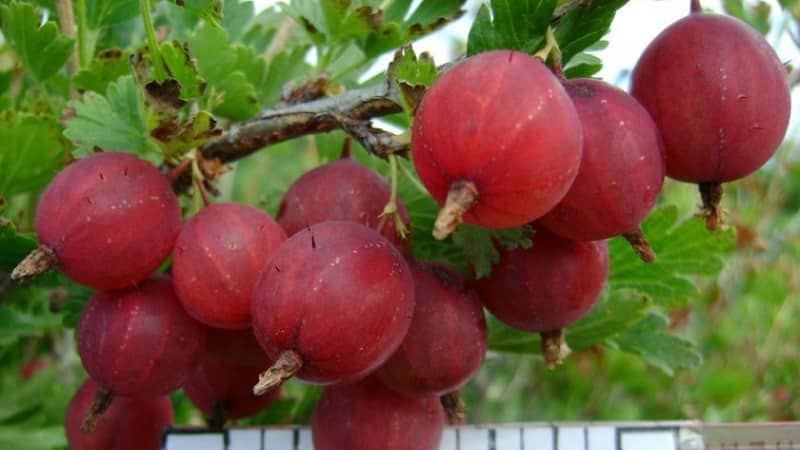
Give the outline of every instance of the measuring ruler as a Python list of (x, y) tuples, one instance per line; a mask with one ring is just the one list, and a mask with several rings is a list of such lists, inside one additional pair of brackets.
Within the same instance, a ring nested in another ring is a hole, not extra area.
[[(446, 427), (439, 450), (800, 450), (800, 422), (703, 424), (698, 422), (592, 422), (588, 423), (537, 423)], [(304, 427), (287, 427), (283, 428), (235, 428), (214, 432), (205, 429), (189, 428), (172, 429), (165, 434), (164, 450), (313, 450), (310, 428)]]

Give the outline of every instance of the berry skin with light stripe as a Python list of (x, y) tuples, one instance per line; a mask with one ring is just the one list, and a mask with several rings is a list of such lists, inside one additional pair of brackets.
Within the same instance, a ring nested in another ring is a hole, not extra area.
[(78, 352), (84, 367), (98, 385), (112, 394), (141, 398), (152, 398), (164, 395), (179, 387), (199, 360), (206, 338), (205, 328), (189, 316), (183, 309), (173, 290), (171, 280), (165, 277), (156, 277), (140, 282), (137, 286), (113, 291), (99, 291), (92, 295), (83, 310), (76, 331)]
[(251, 324), (250, 309), (253, 288), (268, 258), (287, 237), (283, 230), (268, 214), (250, 206), (232, 203), (219, 203), (206, 206), (186, 223), (177, 240), (173, 254), (172, 276), (176, 292), (187, 312), (198, 321), (213, 327), (227, 329), (240, 329), (249, 328)]
[[(582, 124), (583, 134), (583, 156), (577, 177), (566, 195), (559, 204), (537, 222), (552, 232), (572, 240), (598, 240), (624, 235), (630, 239), (644, 239), (638, 229), (640, 223), (653, 207), (659, 195), (665, 174), (663, 147), (659, 131), (649, 114), (635, 99), (623, 91), (602, 81), (590, 79), (573, 79), (564, 82), (565, 89), (574, 103)], [(653, 262), (654, 256), (644, 241), (635, 247), (646, 261)]]
[(664, 138), (667, 176), (682, 181), (699, 184), (703, 197), (708, 228), (717, 228), (722, 221), (718, 205), (722, 193), (721, 183), (740, 179), (760, 168), (777, 150), (787, 130), (791, 105), (786, 69), (762, 35), (741, 21), (727, 16), (703, 13), (695, 3), (693, 13), (663, 30), (648, 46), (632, 71), (631, 93), (649, 111), (660, 130)]
[(440, 396), (460, 388), (477, 372), (485, 356), (487, 333), (483, 308), (475, 292), (467, 286), (460, 275), (451, 269), (433, 262), (415, 261), (410, 264), (415, 284), (415, 311), (409, 331), (401, 346), (377, 372), (378, 378), (387, 386), (405, 395), (433, 395)]
[[(329, 220), (342, 220), (356, 222), (378, 231), (400, 249), (406, 252), (411, 241), (402, 237), (396, 228), (394, 220), (390, 217), (381, 217), (384, 207), (390, 199), (391, 187), (381, 176), (346, 156), (336, 161), (325, 164), (305, 173), (292, 184), (282, 199), (276, 218), (278, 222), (290, 236), (311, 225)], [(398, 211), (406, 229), (410, 228), (407, 209), (398, 198)]]
[(447, 237), (461, 221), (492, 228), (504, 228), (524, 225), (542, 216), (555, 206), (567, 192), (577, 174), (582, 152), (582, 130), (575, 108), (557, 78), (537, 59), (519, 51), (497, 50), (478, 54), (459, 63), (443, 74), (424, 95), (414, 119), (411, 143), (414, 165), (423, 184), (442, 207), (434, 227), (434, 236), (439, 239)]
[(277, 362), (262, 375), (254, 391), (262, 394), (294, 375), (305, 382), (321, 386), (359, 379), (377, 368), (399, 347), (409, 328), (414, 308), (414, 285), (410, 270), (401, 253), (386, 239), (375, 231), (357, 223), (342, 221), (326, 221), (294, 234), (274, 253), (256, 286), (252, 304), (253, 329), (258, 340), (268, 356)]
[(422, 397), (406, 397), (385, 387), (372, 376), (360, 382), (326, 387), (315, 408), (312, 419), (312, 437), (315, 450), (437, 450), (439, 446), (445, 422), (445, 415), (438, 398), (434, 396)]
[(75, 282), (98, 289), (114, 289), (129, 286), (150, 276), (169, 255), (182, 225), (180, 207), (167, 178), (150, 163), (132, 154), (116, 152), (94, 154), (69, 165), (56, 175), (41, 195), (36, 211), (35, 228), (40, 244), (39, 249), (15, 269), (13, 275), (15, 279), (26, 278), (54, 266)]

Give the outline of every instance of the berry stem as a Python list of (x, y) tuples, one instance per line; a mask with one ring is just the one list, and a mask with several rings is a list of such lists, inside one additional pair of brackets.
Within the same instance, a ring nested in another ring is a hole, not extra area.
[(173, 168), (168, 172), (168, 177), (172, 183), (176, 182), (191, 165), (193, 160), (187, 158), (182, 160)]
[(114, 396), (110, 391), (102, 388), (97, 388), (94, 398), (82, 423), (80, 428), (83, 433), (92, 433), (95, 429), (97, 421), (100, 417), (110, 406)]
[(699, 0), (691, 0), (690, 8), (690, 12), (693, 13), (701, 13), (702, 11), (702, 7)]
[(11, 274), (11, 279), (18, 281), (25, 281), (56, 266), (58, 262), (56, 254), (50, 247), (44, 245), (40, 245), (26, 256), (13, 270)]
[(139, 0), (140, 13), (142, 18), (148, 48), (153, 68), (153, 76), (157, 82), (162, 83), (167, 77), (167, 73), (162, 59), (151, 16), (151, 7), (150, 0)]
[(302, 368), (303, 363), (300, 355), (294, 351), (289, 350), (281, 353), (276, 362), (268, 369), (259, 375), (258, 383), (253, 388), (254, 395), (262, 395), (274, 388), (280, 386), (283, 382), (296, 374)]
[(554, 32), (552, 27), (548, 27), (545, 36), (545, 46), (534, 55), (535, 57), (539, 58), (542, 62), (546, 63), (549, 57), (551, 62), (550, 66), (554, 74), (561, 80), (565, 80), (562, 65), (560, 48), (555, 37)]
[(700, 214), (706, 218), (706, 228), (711, 231), (717, 230), (721, 227), (723, 220), (720, 204), (723, 193), (722, 183), (716, 182), (699, 183), (699, 188), (703, 204)]
[(456, 426), (465, 424), (466, 408), (458, 390), (445, 394), (440, 397), (440, 401), (444, 409), (448, 419), (448, 424)]
[(643, 262), (653, 264), (656, 259), (656, 254), (650, 246), (645, 237), (641, 229), (637, 227), (635, 229), (625, 233), (622, 236), (628, 241), (635, 252)]
[(351, 156), (351, 149), (352, 137), (348, 136), (344, 140), (340, 157), (340, 159), (349, 159)]
[(445, 205), (440, 211), (434, 224), (433, 236), (438, 240), (442, 240), (449, 236), (463, 220), (463, 216), (474, 204), (478, 197), (478, 190), (474, 183), (464, 180), (460, 180), (452, 183), (446, 199)]
[(542, 340), (542, 351), (546, 365), (549, 369), (553, 369), (558, 365), (564, 362), (563, 361), (571, 352), (571, 350), (567, 344), (562, 329), (558, 329), (558, 330), (540, 333)]
[(390, 183), (391, 189), (390, 194), (390, 198), (380, 215), (381, 219), (377, 227), (377, 231), (380, 232), (385, 224), (386, 220), (391, 217), (395, 225), (395, 231), (402, 239), (406, 238), (408, 230), (406, 228), (398, 211), (397, 202), (398, 180), (398, 164), (396, 155), (390, 154), (388, 157), (390, 165)]

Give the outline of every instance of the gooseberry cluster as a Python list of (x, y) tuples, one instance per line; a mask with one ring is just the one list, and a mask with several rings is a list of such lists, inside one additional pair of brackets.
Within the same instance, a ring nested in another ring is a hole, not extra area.
[(665, 176), (700, 184), (710, 229), (719, 225), (719, 184), (748, 175), (767, 160), (781, 141), (790, 115), (788, 87), (782, 65), (760, 35), (734, 19), (701, 13), (695, 6), (692, 14), (664, 31), (646, 51), (633, 72), (632, 95), (596, 79), (565, 79), (534, 57), (514, 50), (495, 50), (469, 57), (444, 73), (423, 96), (413, 124), (411, 145), (414, 165), (422, 182), (442, 207), (432, 234), (444, 240), (463, 221), (491, 228), (532, 226), (532, 248), (507, 248), (498, 243), (500, 258), (488, 277), (472, 281), (442, 264), (414, 259), (407, 235), (408, 215), (402, 203), (397, 205), (398, 220), (386, 220), (383, 206), (394, 200), (387, 181), (345, 156), (302, 175), (286, 192), (275, 220), (254, 207), (232, 203), (209, 204), (185, 223), (168, 178), (150, 163), (126, 153), (96, 153), (72, 164), (59, 173), (41, 196), (35, 220), (40, 247), (14, 271), (18, 279), (52, 266), (76, 282), (97, 289), (86, 305), (77, 328), (78, 353), (90, 377), (68, 407), (66, 429), (73, 449), (158, 448), (160, 431), (172, 421), (167, 394), (180, 387), (213, 427), (261, 411), (280, 395), (280, 385), (289, 378), (326, 387), (313, 416), (313, 441), (318, 450), (355, 449), (432, 450), (437, 447), (446, 415), (440, 397), (449, 398), (477, 372), (487, 348), (484, 307), (508, 326), (541, 334), (545, 361), (558, 365), (568, 352), (561, 330), (584, 316), (598, 299), (608, 276), (608, 237), (625, 236), (643, 260), (653, 263), (655, 256), (637, 227), (655, 204)]

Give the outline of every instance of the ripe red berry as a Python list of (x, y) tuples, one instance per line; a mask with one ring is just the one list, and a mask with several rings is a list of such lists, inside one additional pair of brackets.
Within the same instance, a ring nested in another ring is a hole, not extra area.
[[(186, 314), (174, 293), (171, 281), (166, 278), (150, 278), (133, 287), (112, 291), (98, 291), (86, 303), (77, 328), (77, 342), (78, 352), (85, 369), (103, 390), (98, 398), (98, 407), (102, 413), (101, 403), (109, 401), (108, 394), (144, 398), (152, 398), (164, 395), (177, 388), (191, 372), (199, 359), (205, 342), (205, 328)], [(92, 417), (87, 419), (86, 428), (92, 429)]]
[(115, 401), (98, 420), (94, 432), (86, 433), (80, 430), (82, 420), (88, 413), (93, 400), (97, 386), (91, 379), (87, 379), (78, 390), (68, 405), (65, 420), (65, 429), (69, 447), (73, 450), (157, 450), (161, 448), (163, 431), (172, 424), (173, 415), (171, 405), (167, 397), (160, 397), (149, 399), (134, 399), (119, 397)]
[[(583, 134), (583, 156), (577, 176), (569, 191), (559, 204), (539, 221), (544, 227), (565, 238), (576, 240), (600, 240), (624, 234), (628, 237), (642, 236), (638, 231), (639, 224), (655, 204), (663, 182), (665, 168), (660, 134), (649, 114), (635, 99), (623, 91), (599, 80), (577, 79), (564, 82), (567, 92), (574, 103), (582, 124)], [(641, 255), (652, 262), (652, 251), (647, 247)]]
[(262, 370), (272, 363), (260, 347), (251, 329), (233, 331), (221, 330), (209, 328), (206, 348), (199, 364), (183, 384), (182, 388), (187, 397), (205, 416), (212, 427), (220, 427), (229, 419), (238, 419), (253, 415), (263, 410), (278, 397), (280, 390), (276, 389), (263, 396), (254, 395), (252, 389), (253, 382)]
[(353, 222), (327, 221), (310, 227), (293, 235), (274, 253), (255, 288), (252, 306), (253, 326), (257, 339), (269, 357), (278, 360), (263, 376), (254, 390), (260, 394), (296, 373), (298, 378), (309, 383), (323, 385), (358, 379), (378, 367), (396, 350), (407, 333), (414, 309), (414, 287), (409, 268), (399, 251), (386, 239), (373, 230)]
[(581, 126), (575, 109), (558, 80), (540, 61), (529, 55), (517, 51), (499, 50), (482, 53), (469, 58), (450, 69), (437, 80), (426, 93), (417, 111), (412, 130), (412, 147), (414, 164), (421, 180), (435, 199), (443, 206), (434, 229), (434, 235), (442, 240), (463, 220), (486, 227), (496, 228), (520, 226), (538, 218), (553, 208), (567, 192), (577, 173), (581, 157)]
[(282, 228), (265, 213), (250, 206), (231, 203), (220, 203), (206, 206), (190, 220), (186, 224), (178, 237), (173, 255), (172, 275), (176, 292), (187, 312), (197, 320), (213, 327), (228, 329), (241, 329), (250, 327), (250, 304), (254, 285), (269, 256), (287, 238)]
[(331, 386), (325, 389), (316, 406), (312, 420), (312, 434), (313, 442), (315, 450), (434, 450), (438, 449), (445, 421), (443, 409), (437, 397), (407, 397), (394, 392), (371, 377), (356, 383)]
[[(475, 286), (482, 302), (495, 317), (510, 326), (522, 330), (543, 333), (544, 345), (556, 345), (554, 349), (546, 348), (545, 357), (549, 364), (560, 363), (562, 349), (559, 330), (584, 316), (596, 302), (608, 277), (608, 251), (605, 241), (570, 241), (541, 229), (534, 234), (532, 247), (528, 249), (501, 250), (500, 259), (488, 277), (476, 281)], [(557, 342), (551, 342), (547, 339), (552, 335)]]
[[(290, 236), (310, 225), (329, 220), (340, 220), (356, 222), (378, 231), (400, 249), (407, 249), (410, 240), (403, 238), (396, 228), (394, 220), (390, 217), (381, 217), (384, 207), (390, 199), (391, 189), (388, 183), (376, 173), (346, 157), (339, 160), (325, 164), (306, 173), (296, 180), (285, 194), (276, 217), (278, 222)], [(402, 203), (398, 201), (399, 214), (408, 230), (409, 224), (408, 215)]]
[(53, 265), (76, 282), (98, 289), (112, 289), (128, 286), (144, 279), (153, 273), (169, 254), (181, 227), (181, 214), (177, 200), (166, 177), (151, 164), (131, 154), (110, 152), (93, 154), (66, 167), (50, 183), (40, 198), (36, 213), (35, 227), (41, 246), (15, 270), (14, 278), (23, 278), (38, 273)]
[(475, 292), (465, 286), (463, 279), (454, 271), (435, 263), (418, 261), (411, 264), (415, 287), (415, 306), (413, 319), (407, 335), (400, 347), (376, 373), (379, 379), (390, 388), (408, 395), (442, 395), (460, 388), (473, 376), (482, 363), (486, 349), (486, 325), (482, 306)]
[(631, 92), (651, 114), (662, 133), (665, 146), (667, 175), (678, 180), (701, 184), (709, 217), (708, 228), (715, 228), (719, 221), (716, 205), (721, 195), (720, 183), (742, 178), (762, 166), (777, 149), (787, 128), (790, 111), (790, 98), (786, 70), (763, 36), (742, 22), (727, 16), (701, 13), (695, 3), (695, 12), (670, 26), (651, 42), (637, 63), (632, 75)]

